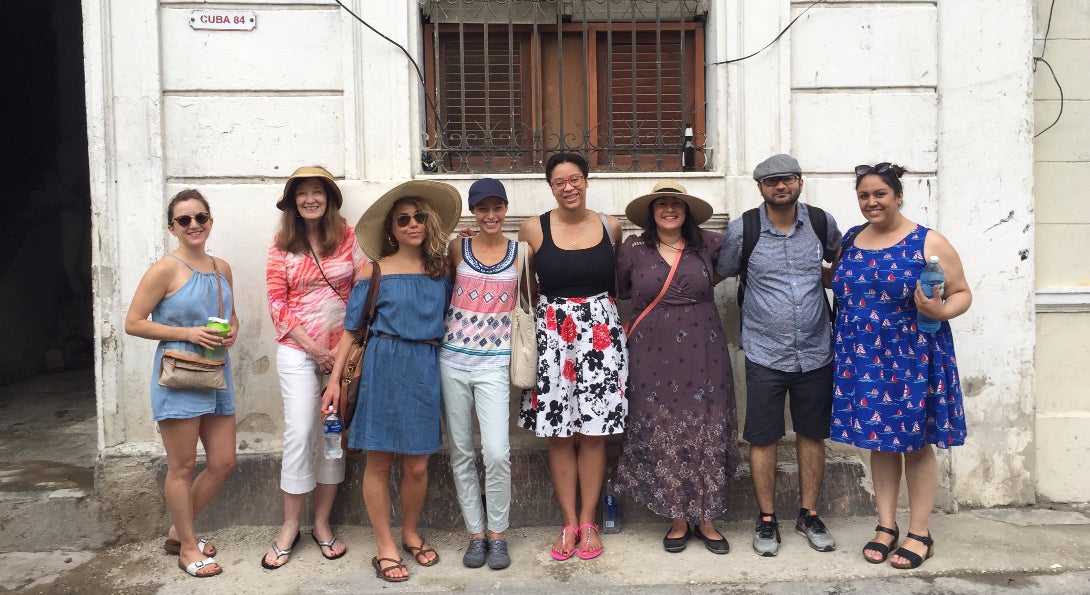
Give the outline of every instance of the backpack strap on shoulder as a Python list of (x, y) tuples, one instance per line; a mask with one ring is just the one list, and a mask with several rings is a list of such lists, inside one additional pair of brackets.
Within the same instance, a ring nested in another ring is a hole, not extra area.
[(809, 218), (811, 226), (822, 245), (823, 253), (823, 261), (831, 263), (836, 256), (837, 247), (829, 248), (828, 217), (823, 209), (806, 203)]
[(739, 318), (741, 321), (741, 313), (748, 276), (748, 264), (751, 255), (759, 239), (761, 228), (759, 208), (753, 208), (744, 212), (742, 216), (743, 224), (743, 237), (739, 268), (737, 295), (736, 299), (739, 309)]

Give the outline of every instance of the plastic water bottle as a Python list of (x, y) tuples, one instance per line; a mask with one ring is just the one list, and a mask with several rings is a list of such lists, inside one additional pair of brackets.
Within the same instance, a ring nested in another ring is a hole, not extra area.
[(343, 457), (343, 450), (341, 445), (342, 431), (342, 423), (337, 413), (331, 413), (324, 418), (324, 455), (326, 459), (339, 459)]
[(604, 520), (602, 529), (602, 533), (611, 534), (620, 532), (619, 503), (613, 488), (611, 480), (607, 480), (604, 498)]
[[(932, 297), (937, 293), (941, 297), (944, 292), (944, 274), (939, 264), (939, 256), (931, 256), (928, 263), (919, 278), (922, 291), (927, 297)], [(917, 316), (917, 329), (921, 332), (932, 333), (938, 330), (942, 324), (939, 321), (933, 320), (925, 316), (918, 311)]]

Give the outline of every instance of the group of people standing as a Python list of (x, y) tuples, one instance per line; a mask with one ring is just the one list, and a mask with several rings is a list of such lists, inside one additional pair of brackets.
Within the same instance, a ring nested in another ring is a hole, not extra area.
[[(740, 462), (732, 364), (713, 288), (726, 277), (738, 277), (747, 399), (744, 432), (758, 508), (751, 547), (762, 556), (776, 556), (781, 539), (774, 501), (777, 446), (786, 433), (784, 417), (788, 396), (798, 458), (800, 490), (795, 529), (817, 551), (832, 551), (836, 543), (817, 512), (828, 438), (870, 450), (879, 525), (862, 554), (868, 562), (916, 568), (934, 552), (928, 522), (939, 477), (933, 448), (961, 445), (967, 433), (949, 323), (969, 308), (972, 298), (957, 253), (944, 237), (907, 219), (901, 212), (903, 168), (887, 163), (856, 168), (856, 195), (865, 223), (842, 235), (831, 215), (799, 201), (804, 182), (798, 161), (778, 154), (758, 165), (753, 176), (764, 202), (719, 232), (702, 229), (713, 208), (675, 181), (664, 181), (626, 206), (626, 217), (644, 231), (622, 240), (621, 221), (586, 207), (589, 163), (579, 154), (557, 153), (544, 166), (557, 208), (522, 222), (516, 243), (503, 234), (509, 199), (500, 181), (485, 177), (471, 185), (467, 202), (478, 226), (450, 240), (461, 214), (461, 196), (447, 183), (417, 180), (399, 185), (371, 204), (353, 230), (339, 213), (343, 200), (334, 178), (321, 167), (302, 167), (289, 178), (276, 205), (283, 212), (266, 261), (268, 301), (278, 342), (277, 365), (284, 402), (283, 523), (260, 565), (271, 570), (285, 565), (298, 542), (306, 494), (314, 491), (312, 538), (328, 560), (348, 552), (329, 524), (335, 493), (344, 476), (344, 458), (324, 458), (321, 447), (322, 417), (340, 410), (342, 378), (372, 283), (378, 283), (375, 315), (363, 360), (356, 411), (349, 424), (347, 446), (366, 452), (362, 495), (376, 540), (375, 576), (396, 583), (410, 578), (391, 526), (390, 480), (396, 456), (400, 466), (401, 549), (423, 567), (441, 560), (417, 528), (428, 485), (427, 464), (445, 429), (457, 494), (469, 536), (462, 563), (499, 569), (511, 564), (507, 543), (512, 484), (509, 441), (511, 312), (516, 302), (520, 244), (533, 282), (538, 363), (536, 387), (522, 391), (517, 424), (548, 440), (548, 461), (563, 525), (548, 554), (557, 560), (596, 558), (604, 549), (595, 517), (606, 471), (606, 435), (624, 434), (615, 481), (616, 490), (671, 522), (662, 547), (680, 553), (694, 535), (714, 554), (729, 553), (729, 542), (713, 523), (727, 509), (726, 489)], [(167, 226), (180, 245), (145, 274), (126, 319), (126, 332), (160, 341), (155, 366), (164, 348), (201, 349), (234, 344), (239, 322), (231, 307), (230, 267), (204, 250), (213, 223), (208, 202), (190, 189), (170, 201)], [(193, 519), (212, 498), (234, 466), (234, 391), (163, 388), (152, 380), (153, 413), (167, 450), (166, 501), (174, 523), (163, 546), (179, 554), (179, 566), (195, 577), (219, 574), (214, 545), (193, 535)], [(946, 275), (945, 292), (929, 297), (916, 284), (928, 256), (939, 256)], [(911, 514), (904, 542), (895, 517), (902, 469), (907, 481)], [(204, 326), (220, 295), (233, 330), (223, 338)], [(209, 466), (191, 483), (198, 437), (205, 446)], [(473, 425), (480, 429), (485, 485), (478, 483)], [(917, 311), (942, 323), (934, 334), (916, 329)], [(632, 317), (624, 323), (615, 300), (630, 300)], [(825, 288), (834, 290), (836, 309), (827, 302)]]

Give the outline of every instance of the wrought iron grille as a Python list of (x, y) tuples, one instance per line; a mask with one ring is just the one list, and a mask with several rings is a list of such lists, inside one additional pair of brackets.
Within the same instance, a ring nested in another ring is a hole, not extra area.
[(704, 22), (708, 0), (420, 0), (424, 29), (425, 70), (432, 107), (425, 111), (426, 140), (422, 162), (424, 171), (466, 173), (539, 172), (550, 153), (570, 150), (584, 154), (596, 171), (681, 171), (685, 130), (691, 126), (696, 149), (695, 170), (712, 166), (705, 152)]

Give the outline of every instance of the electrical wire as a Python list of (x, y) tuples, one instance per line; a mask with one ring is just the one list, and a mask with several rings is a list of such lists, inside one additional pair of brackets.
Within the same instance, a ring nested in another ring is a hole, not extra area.
[(709, 63), (706, 65), (714, 65), (729, 64), (742, 61), (754, 57), (770, 47), (774, 44), (794, 25), (796, 21), (809, 11), (814, 6), (826, 0), (815, 0), (791, 20), (785, 28), (774, 38), (770, 42), (760, 49), (748, 55), (738, 58)]
[(1039, 132), (1035, 134), (1033, 138), (1036, 138), (1043, 134), (1057, 124), (1062, 116), (1064, 105), (1064, 95), (1062, 87), (1054, 70), (1050, 63), (1044, 59), (1049, 34), (1056, 0), (1052, 0), (1050, 7), (1043, 40), (1041, 55), (1033, 57), (1033, 63), (1032, 70), (1036, 74), (1038, 63), (1043, 63), (1047, 66), (1059, 92), (1059, 110), (1056, 117), (1052, 123)]
[(421, 68), (406, 48), (391, 38), (384, 34), (368, 23), (355, 13), (339, 0), (335, 0), (339, 6), (343, 9), (360, 23), (382, 38), (401, 50), (414, 67), (421, 85), (424, 90), (424, 97), (427, 105), (431, 110), (434, 117), (440, 138), (446, 138), (445, 130), (436, 108), (427, 92), (427, 85)]

